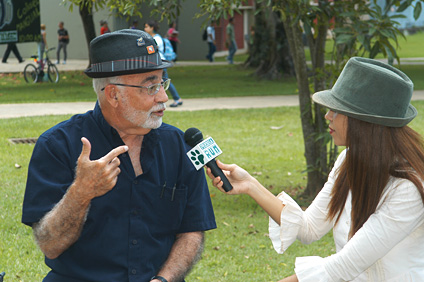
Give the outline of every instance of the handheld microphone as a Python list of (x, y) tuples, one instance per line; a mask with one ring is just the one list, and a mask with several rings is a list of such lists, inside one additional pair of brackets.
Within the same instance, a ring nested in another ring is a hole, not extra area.
[(0, 282), (3, 282), (3, 279), (6, 273), (5, 272), (1, 272), (0, 275)]
[[(203, 160), (206, 159), (206, 166), (210, 168), (212, 173), (215, 177), (219, 176), (223, 182), (223, 189), (227, 192), (233, 189), (232, 185), (230, 183), (223, 172), (218, 166), (214, 158), (208, 157), (208, 153), (204, 156), (200, 154), (199, 149), (192, 153), (193, 155), (197, 154), (197, 158), (193, 157), (190, 158), (193, 164), (196, 168), (199, 165), (203, 164)], [(184, 136), (184, 140), (189, 146), (194, 148), (198, 145), (203, 145), (202, 148), (208, 147), (211, 155), (215, 155), (215, 152), (219, 152), (220, 150), (216, 145), (212, 138), (209, 138), (203, 142), (203, 134), (199, 129), (195, 128), (190, 128), (185, 131)], [(215, 146), (212, 145), (215, 144)]]

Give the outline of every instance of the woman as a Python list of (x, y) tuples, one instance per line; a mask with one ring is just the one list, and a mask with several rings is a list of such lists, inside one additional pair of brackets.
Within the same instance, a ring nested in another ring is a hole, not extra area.
[[(157, 22), (155, 21), (150, 21), (146, 23), (145, 24), (144, 31), (150, 34), (155, 40), (158, 46), (159, 51), (161, 59), (165, 61), (164, 50), (164, 43), (162, 37), (156, 32), (159, 30), (159, 26)], [(176, 107), (180, 106), (184, 103), (183, 102), (178, 93), (175, 87), (171, 81), (169, 88), (169, 90), (174, 100), (174, 102), (169, 106), (172, 107)], [(164, 69), (163, 75), (163, 79), (166, 80), (168, 77), (167, 69)]]
[(169, 40), (172, 45), (173, 49), (174, 52), (177, 53), (177, 44), (181, 43), (180, 42), (178, 38), (179, 33), (176, 29), (176, 22), (172, 22), (169, 24), (169, 28), (167, 32), (166, 36)]
[[(323, 258), (317, 256), (296, 258), (295, 274), (280, 281), (424, 281), (424, 192), (423, 188), (424, 170), (424, 147), (422, 137), (406, 125), (417, 115), (416, 109), (410, 104), (413, 88), (411, 80), (399, 70), (379, 61), (356, 57), (349, 60), (332, 89), (313, 94), (313, 101), (330, 109), (325, 117), (329, 122), (329, 131), (336, 145), (348, 147), (340, 154), (324, 186), (308, 209), (304, 211), (284, 192), (276, 197), (245, 171), (236, 165), (219, 164), (234, 187), (228, 194), (248, 194), (271, 216), (269, 233), (276, 252), (283, 253), (298, 238), (305, 244), (319, 239), (333, 228), (337, 253), (329, 257)], [(207, 173), (213, 180), (213, 184), (222, 191), (220, 178), (213, 178), (208, 168)]]

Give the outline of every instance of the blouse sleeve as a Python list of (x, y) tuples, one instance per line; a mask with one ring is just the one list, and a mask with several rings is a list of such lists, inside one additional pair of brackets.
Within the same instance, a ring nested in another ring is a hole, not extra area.
[(309, 207), (304, 212), (299, 206), (290, 196), (283, 192), (278, 197), (284, 205), (280, 219), (280, 224), (277, 224), (271, 217), (269, 220), (269, 235), (275, 250), (280, 254), (286, 251), (289, 246), (298, 238), (303, 243), (308, 244), (319, 239), (327, 233), (333, 226), (333, 222), (327, 219), (328, 210), (328, 206), (338, 167), (341, 165), (345, 157), (346, 151), (345, 149), (338, 158), (324, 186), (320, 192)]
[(383, 257), (393, 248), (416, 229), (424, 220), (424, 213), (423, 202), (419, 193), (415, 185), (411, 182), (407, 180), (397, 180), (397, 184), (391, 182), (386, 196), (381, 200), (376, 212), (370, 216), (366, 222), (339, 252), (331, 256), (325, 258), (315, 257), (305, 257), (297, 258), (296, 263), (295, 271), (298, 278), (301, 282), (317, 281), (315, 277), (320, 277), (321, 281), (350, 281), (372, 266), (375, 262)]

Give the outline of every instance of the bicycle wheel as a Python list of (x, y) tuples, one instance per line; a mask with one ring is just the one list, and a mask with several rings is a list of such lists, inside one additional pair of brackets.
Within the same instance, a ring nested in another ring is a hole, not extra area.
[(51, 82), (58, 83), (59, 81), (59, 72), (57, 68), (54, 64), (49, 64), (48, 67), (48, 77)]
[(38, 71), (35, 65), (31, 64), (27, 64), (24, 69), (24, 77), (26, 82), (29, 83), (36, 83), (38, 80)]

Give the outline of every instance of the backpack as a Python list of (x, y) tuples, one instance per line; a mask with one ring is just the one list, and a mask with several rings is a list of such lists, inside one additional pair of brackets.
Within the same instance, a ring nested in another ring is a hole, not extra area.
[(206, 41), (208, 37), (207, 33), (207, 29), (204, 29), (204, 31), (202, 37), (203, 41)]
[(164, 54), (163, 54), (166, 60), (171, 61), (175, 60), (177, 56), (177, 55), (173, 50), (173, 48), (169, 39), (165, 38), (163, 38), (164, 48)]

